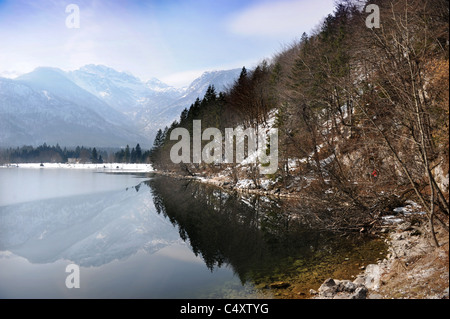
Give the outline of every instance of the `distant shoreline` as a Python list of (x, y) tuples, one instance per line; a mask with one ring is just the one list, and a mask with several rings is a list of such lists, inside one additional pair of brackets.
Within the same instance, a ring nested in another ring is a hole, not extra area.
[(13, 164), (6, 164), (0, 165), (0, 168), (16, 168), (39, 169), (65, 169), (94, 170), (98, 171), (133, 172), (154, 172), (153, 168), (151, 164), (136, 164), (114, 163), (92, 164), (62, 163), (42, 163), (43, 167), (40, 163), (15, 163)]

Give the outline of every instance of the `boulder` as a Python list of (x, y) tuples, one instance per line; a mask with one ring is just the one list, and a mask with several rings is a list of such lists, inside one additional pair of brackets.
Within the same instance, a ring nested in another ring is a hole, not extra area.
[(363, 280), (359, 279), (353, 282), (349, 280), (336, 280), (329, 278), (319, 287), (317, 298), (322, 299), (367, 299), (368, 289), (363, 285)]
[(351, 295), (350, 299), (365, 299), (367, 298), (368, 290), (365, 286), (361, 286), (357, 288), (356, 288), (354, 293)]

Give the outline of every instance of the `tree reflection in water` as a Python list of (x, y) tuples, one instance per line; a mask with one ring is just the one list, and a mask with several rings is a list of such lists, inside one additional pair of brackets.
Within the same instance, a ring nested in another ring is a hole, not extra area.
[(190, 244), (194, 253), (201, 256), (208, 268), (212, 271), (217, 267), (229, 264), (242, 283), (250, 281), (258, 284), (288, 278), (301, 281), (301, 276), (307, 277), (313, 275), (315, 281), (319, 283), (337, 271), (345, 263), (356, 272), (360, 264), (376, 261), (382, 248), (379, 243), (374, 246), (371, 241), (360, 236), (344, 237), (328, 232), (314, 230), (294, 214), (288, 202), (255, 195), (243, 197), (236, 193), (223, 191), (222, 189), (194, 181), (157, 176), (146, 182), (151, 187), (155, 206), (158, 213), (167, 217), (179, 230), (181, 238)]

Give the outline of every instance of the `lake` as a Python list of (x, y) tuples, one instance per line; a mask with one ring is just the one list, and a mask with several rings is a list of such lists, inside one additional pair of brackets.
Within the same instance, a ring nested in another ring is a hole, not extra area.
[[(358, 273), (361, 266), (376, 261), (384, 251), (383, 241), (359, 236), (344, 236), (310, 228), (294, 203), (258, 196), (245, 196), (193, 181), (140, 173), (108, 173), (92, 170), (0, 168), (0, 298), (306, 298), (310, 288), (316, 289), (327, 277), (350, 278)], [(80, 288), (69, 289), (66, 285), (66, 267), (71, 264), (79, 266)], [(277, 289), (273, 284), (281, 281), (286, 284)]]

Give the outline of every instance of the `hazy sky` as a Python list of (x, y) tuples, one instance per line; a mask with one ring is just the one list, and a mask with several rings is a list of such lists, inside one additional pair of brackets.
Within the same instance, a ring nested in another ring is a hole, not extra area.
[[(334, 0), (287, 0), (283, 1), (255, 0), (129, 0), (125, 1), (89, 0), (0, 0), (0, 76), (10, 77), (31, 71), (38, 66), (51, 66), (71, 71), (87, 64), (103, 64), (121, 71), (128, 71), (144, 80), (156, 77), (169, 84), (177, 86), (186, 85), (204, 71), (239, 68), (245, 65), (250, 68), (263, 59), (270, 57), (305, 32), (309, 33), (327, 15), (333, 11)], [(66, 20), (72, 13), (66, 13), (66, 7), (71, 4), (77, 5), (80, 11), (79, 28), (67, 28)]]

